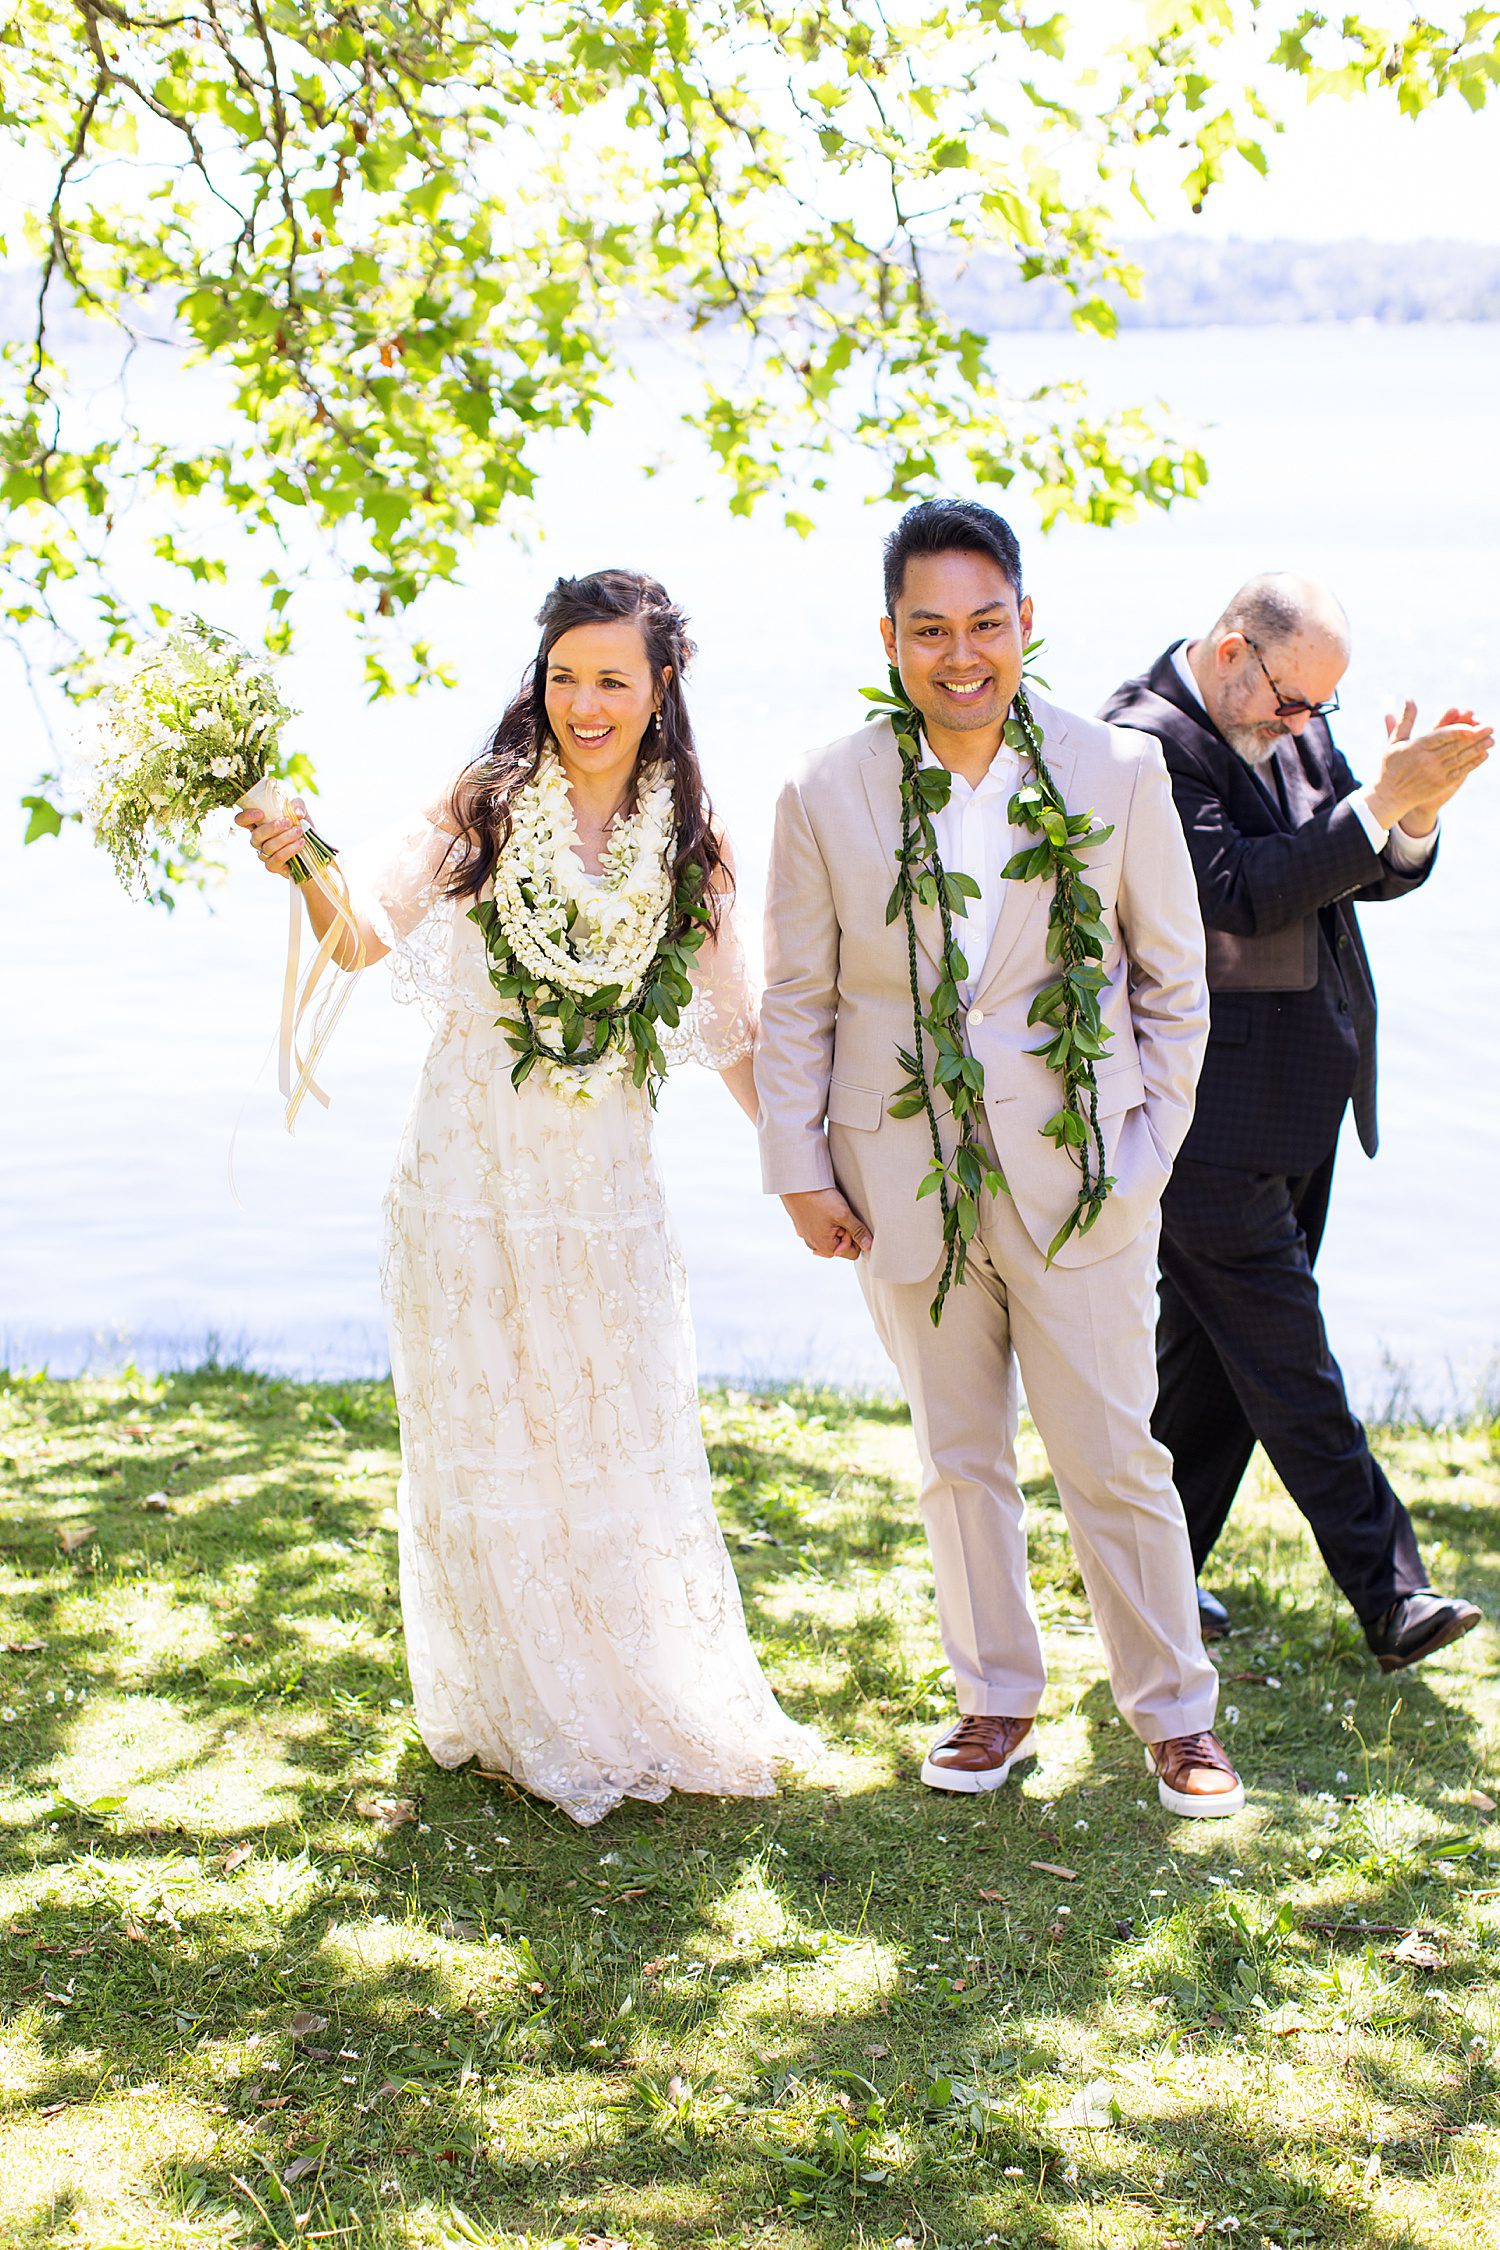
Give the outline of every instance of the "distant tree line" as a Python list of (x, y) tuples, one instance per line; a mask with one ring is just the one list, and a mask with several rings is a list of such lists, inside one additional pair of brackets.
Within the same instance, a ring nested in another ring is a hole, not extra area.
[[(1211, 325), (1254, 326), (1373, 320), (1385, 323), (1500, 321), (1500, 246), (1441, 240), (1409, 243), (1212, 240), (1189, 234), (1174, 234), (1120, 246), (1144, 278), (1138, 297), (1105, 286), (1120, 328), (1186, 328)], [(943, 293), (954, 317), (985, 334), (1011, 330), (1061, 329), (1075, 326), (1075, 307), (1064, 291), (1045, 282), (1023, 283), (1006, 261), (983, 254), (952, 270)]]

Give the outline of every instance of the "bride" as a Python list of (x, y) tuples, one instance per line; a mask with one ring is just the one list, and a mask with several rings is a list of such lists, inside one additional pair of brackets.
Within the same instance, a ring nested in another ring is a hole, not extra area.
[[(434, 1029), (385, 1204), (383, 1279), (404, 1460), (398, 1503), (402, 1608), (417, 1720), (430, 1754), (445, 1767), (475, 1758), (590, 1824), (628, 1797), (658, 1800), (677, 1790), (760, 1797), (774, 1791), (778, 1764), (807, 1756), (810, 1739), (782, 1713), (756, 1661), (710, 1493), (685, 1280), (654, 1157), (651, 1094), (664, 1063), (690, 1054), (710, 1065), (753, 1119), (753, 1000), (732, 918), (732, 866), (707, 802), (681, 683), (691, 651), (683, 617), (652, 578), (614, 570), (556, 583), (541, 610), (537, 659), (486, 748), (424, 817), (340, 862), (366, 961), (391, 954), (399, 996), (422, 1000)], [(301, 804), (292, 820), (240, 814), (265, 867), (281, 874), (307, 832)], [(310, 885), (303, 892), (320, 937), (334, 917)]]

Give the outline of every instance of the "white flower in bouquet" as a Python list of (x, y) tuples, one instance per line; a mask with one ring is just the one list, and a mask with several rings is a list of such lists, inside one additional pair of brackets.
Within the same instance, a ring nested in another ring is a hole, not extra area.
[[(84, 818), (128, 890), (149, 898), (153, 868), (168, 873), (197, 856), (202, 828), (212, 812), (236, 806), (261, 785), (303, 778), (305, 765), (280, 750), (281, 729), (295, 714), (284, 698), (269, 661), (254, 655), (237, 638), (191, 615), (175, 622), (106, 684), (93, 707), (93, 730), (82, 746)], [(309, 837), (308, 849), (291, 867), (298, 881), (333, 856), (320, 839)]]

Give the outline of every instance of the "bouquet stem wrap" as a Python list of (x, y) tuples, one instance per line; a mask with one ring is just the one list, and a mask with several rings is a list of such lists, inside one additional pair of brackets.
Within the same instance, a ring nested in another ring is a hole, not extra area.
[[(278, 1044), (278, 1085), (285, 1104), (285, 1123), (290, 1133), (308, 1094), (326, 1108), (329, 1097), (316, 1081), (316, 1068), (339, 1022), (364, 964), (364, 951), (346, 885), (333, 850), (315, 832), (309, 831), (306, 849), (289, 862), (289, 926)], [(332, 907), (334, 918), (303, 980), (300, 975), (302, 912), (301, 887), (311, 883)], [(294, 817), (291, 805), (279, 784), (267, 775), (255, 783), (237, 799), (242, 808), (258, 810), (271, 819)], [(346, 935), (353, 949), (350, 970), (330, 983), (323, 982)]]

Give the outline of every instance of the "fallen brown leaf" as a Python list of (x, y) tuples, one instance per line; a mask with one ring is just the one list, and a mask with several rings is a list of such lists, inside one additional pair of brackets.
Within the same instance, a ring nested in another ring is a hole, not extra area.
[(299, 2042), (314, 2033), (324, 2030), (327, 2026), (328, 2020), (326, 2016), (303, 2009), (296, 2012), (292, 2018), (289, 2027), (293, 2040)]
[(1003, 1902), (1004, 1895), (1001, 1891), (990, 1888), (980, 1888), (976, 1895), (982, 1900), (992, 1903), (998, 1903)]
[(276, 2111), (288, 2106), (292, 2100), (292, 2096), (283, 2094), (258, 2100), (256, 2106), (261, 2110)]
[(128, 1916), (122, 1920), (122, 1933), (131, 1942), (144, 1942), (148, 1933), (132, 1918)]
[(360, 1794), (354, 1800), (355, 1811), (362, 1817), (370, 1820), (379, 1828), (390, 1832), (417, 1820), (417, 1805), (409, 1799), (384, 1795)]
[(874, 2060), (886, 2059), (890, 2051), (888, 2046), (883, 2044), (869, 2046), (865, 2051), (868, 2058)]
[(321, 2169), (325, 2159), (325, 2152), (319, 2149), (301, 2157), (295, 2158), (285, 2167), (280, 2176), (283, 2184), (289, 2186)]
[(38, 2113), (42, 2119), (49, 2119), (61, 2113), (72, 2106), (71, 2101), (61, 2100), (45, 2106)]
[(38, 1639), (26, 1641), (8, 1641), (3, 1644), (5, 1653), (11, 1655), (27, 1655), (45, 1652), (46, 1642)]
[(1496, 1800), (1483, 1790), (1475, 1788), (1469, 1791), (1462, 1800), (1466, 1806), (1487, 1814), (1496, 1811)]
[(224, 1855), (220, 1863), (221, 1871), (226, 1875), (231, 1874), (253, 1857), (256, 1848), (253, 1843), (246, 1841), (234, 1847)]
[(73, 1524), (59, 1526), (57, 1532), (58, 1542), (64, 1554), (72, 1554), (96, 1536), (96, 1527), (91, 1524)]
[(1029, 1863), (1031, 1870), (1047, 1874), (1069, 1882), (1078, 1880), (1077, 1872), (1068, 1867), (1055, 1863), (1051, 1863), (1038, 1860)]
[(482, 1936), (479, 1926), (471, 1921), (459, 1918), (446, 1917), (438, 1924), (438, 1934), (446, 1939), (462, 1942), (475, 1942)]

